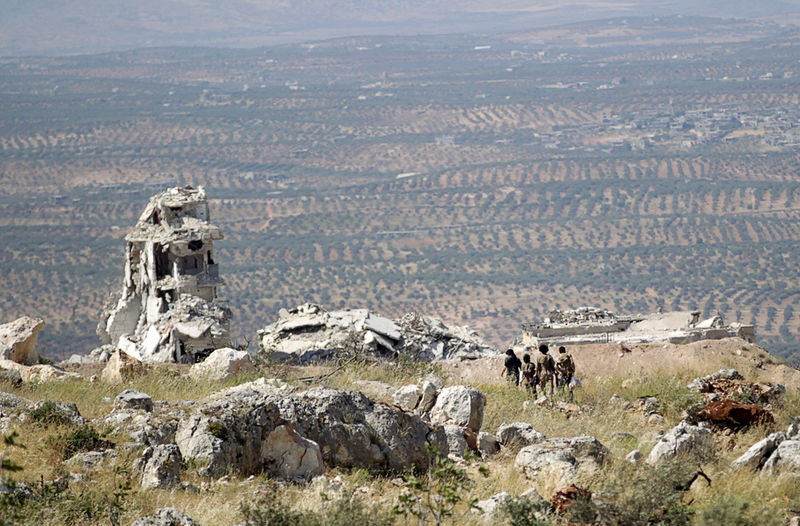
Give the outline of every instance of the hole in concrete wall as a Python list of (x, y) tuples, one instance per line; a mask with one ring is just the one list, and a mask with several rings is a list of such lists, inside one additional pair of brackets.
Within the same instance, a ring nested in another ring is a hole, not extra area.
[(191, 240), (193, 241), (189, 241), (188, 246), (189, 250), (195, 251), (200, 250), (203, 246), (203, 241), (199, 240)]
[(154, 249), (155, 261), (156, 278), (160, 279), (169, 275), (170, 274), (170, 270), (168, 254), (161, 245), (156, 245)]

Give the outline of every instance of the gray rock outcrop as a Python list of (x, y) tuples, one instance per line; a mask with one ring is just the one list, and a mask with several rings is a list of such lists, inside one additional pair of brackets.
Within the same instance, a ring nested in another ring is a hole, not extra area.
[(731, 469), (737, 469), (748, 468), (754, 470), (760, 470), (764, 473), (773, 475), (780, 474), (789, 474), (800, 477), (800, 417), (796, 417), (785, 432), (773, 433), (753, 445), (743, 454), (731, 463)]
[(651, 451), (646, 460), (648, 464), (655, 465), (674, 458), (684, 456), (705, 454), (713, 448), (713, 436), (711, 430), (705, 425), (695, 425), (682, 421), (660, 438)]
[(481, 457), (485, 459), (498, 453), (500, 449), (500, 445), (499, 442), (495, 436), (489, 433), (483, 432), (479, 432), (477, 438), (477, 447)]
[(471, 509), (472, 513), (481, 514), (484, 520), (491, 522), (500, 517), (503, 505), (511, 499), (510, 493), (502, 492), (480, 501), (476, 502)]
[(134, 466), (134, 470), (141, 473), (141, 486), (146, 489), (151, 488), (170, 488), (180, 483), (180, 466), (181, 458), (180, 451), (177, 445), (173, 444), (165, 444), (146, 448), (140, 458), (135, 461)]
[(482, 424), (484, 408), (486, 403), (486, 396), (476, 389), (468, 386), (459, 385), (445, 388), (441, 390), (430, 413), (430, 420), (433, 424), (446, 425), (454, 425), (467, 428), (475, 432), (479, 432)]
[(417, 385), (411, 384), (402, 387), (395, 391), (392, 398), (395, 405), (408, 412), (413, 411), (417, 406), (422, 395), (420, 388)]

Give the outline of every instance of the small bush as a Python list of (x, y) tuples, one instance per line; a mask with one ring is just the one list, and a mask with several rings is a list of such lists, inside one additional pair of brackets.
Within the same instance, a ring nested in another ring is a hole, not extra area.
[(65, 461), (80, 452), (112, 448), (113, 444), (106, 440), (102, 439), (95, 428), (89, 425), (84, 425), (74, 431), (68, 435), (64, 436), (60, 435), (56, 436), (56, 443), (62, 442), (62, 456)]
[(554, 524), (556, 519), (552, 512), (552, 508), (547, 502), (534, 500), (520, 497), (507, 500), (503, 505), (502, 510), (508, 517), (510, 526), (550, 526)]
[(221, 440), (226, 441), (229, 437), (227, 428), (223, 422), (219, 421), (210, 421), (207, 425), (207, 429), (211, 435)]
[(761, 526), (779, 526), (784, 523), (781, 515), (775, 513), (774, 509), (759, 505), (739, 495), (724, 495), (713, 501), (710, 506), (698, 514), (696, 525), (701, 526), (714, 526), (722, 524), (729, 526), (748, 526), (754, 524)]
[(33, 422), (46, 426), (53, 425), (71, 425), (71, 421), (70, 414), (56, 403), (48, 400), (29, 412), (29, 416)]

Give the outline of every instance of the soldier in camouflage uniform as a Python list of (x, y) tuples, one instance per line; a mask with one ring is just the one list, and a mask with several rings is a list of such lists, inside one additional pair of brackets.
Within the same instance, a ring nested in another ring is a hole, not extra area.
[(555, 389), (555, 364), (553, 359), (549, 354), (549, 347), (545, 344), (541, 344), (539, 347), (539, 354), (536, 359), (536, 372), (537, 382), (544, 395), (545, 389), (549, 385), (550, 395), (553, 396)]
[(573, 392), (569, 385), (575, 372), (575, 365), (571, 355), (567, 354), (564, 346), (560, 346), (558, 350), (559, 354), (556, 360), (555, 368), (557, 375), (557, 383), (560, 391), (567, 389), (569, 390), (569, 401), (573, 402)]

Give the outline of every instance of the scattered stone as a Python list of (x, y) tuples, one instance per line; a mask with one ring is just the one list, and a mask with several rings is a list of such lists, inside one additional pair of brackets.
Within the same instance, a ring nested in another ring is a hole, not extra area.
[(8, 383), (14, 386), (18, 385), (22, 383), (22, 377), (20, 371), (16, 369), (0, 369), (0, 381)]
[(350, 386), (371, 398), (383, 401), (391, 401), (396, 388), (392, 385), (382, 382), (370, 380), (358, 380), (351, 383)]
[[(73, 470), (76, 470), (85, 473), (97, 472), (108, 462), (114, 463), (118, 456), (118, 451), (111, 449), (98, 450), (78, 453), (66, 460), (64, 464)], [(111, 447), (110, 442), (106, 446)]]
[(744, 380), (744, 377), (735, 369), (722, 369), (714, 373), (713, 373), (704, 377), (696, 378), (686, 386), (691, 391), (697, 393), (706, 393), (714, 391), (714, 382), (718, 380)]
[(495, 436), (489, 433), (483, 432), (479, 432), (477, 438), (477, 448), (482, 458), (486, 459), (494, 455), (499, 452), (500, 448), (499, 442)]
[(556, 477), (565, 483), (572, 483), (580, 472), (589, 473), (596, 472), (611, 452), (595, 438), (590, 436), (579, 436), (572, 438), (553, 438), (522, 448), (515, 459), (515, 468), (523, 472), (525, 476), (533, 480), (540, 476), (549, 477)]
[(114, 411), (127, 409), (134, 410), (141, 410), (149, 412), (152, 412), (154, 407), (153, 401), (151, 397), (145, 393), (132, 389), (127, 389), (116, 396), (114, 403)]
[(419, 402), (422, 394), (418, 385), (407, 385), (400, 388), (393, 394), (393, 403), (405, 411), (410, 412), (414, 410)]
[(422, 384), (422, 391), (421, 398), (418, 404), (417, 409), (418, 414), (424, 414), (429, 412), (435, 404), (438, 394), (438, 388), (431, 380), (425, 380)]
[(246, 351), (240, 351), (226, 347), (215, 350), (206, 358), (201, 362), (194, 364), (191, 368), (189, 374), (194, 380), (207, 379), (221, 381), (239, 375), (250, 373), (255, 371), (255, 366), (251, 357)]
[(657, 413), (652, 413), (648, 416), (647, 421), (647, 423), (651, 425), (660, 425), (665, 423), (665, 420), (663, 416)]
[(170, 488), (180, 483), (180, 466), (181, 458), (180, 451), (177, 445), (173, 444), (166, 444), (146, 448), (140, 458), (135, 461), (134, 466), (134, 470), (141, 473), (141, 486), (146, 489), (151, 488)]
[(508, 492), (502, 492), (492, 496), (487, 499), (476, 502), (471, 509), (471, 512), (477, 514), (481, 514), (484, 520), (492, 521), (499, 517), (504, 504), (512, 498)]
[(559, 490), (552, 496), (550, 501), (553, 506), (555, 511), (558, 515), (562, 515), (566, 513), (569, 507), (579, 500), (587, 501), (591, 500), (592, 495), (590, 491), (583, 489), (573, 484)]
[(39, 332), (45, 325), (42, 319), (24, 316), (12, 322), (0, 325), (0, 359), (12, 361), (24, 365), (34, 365), (39, 363), (39, 357), (36, 347)]
[(627, 462), (634, 464), (638, 464), (643, 457), (642, 453), (637, 449), (635, 449), (628, 453), (624, 458)]
[(496, 434), (498, 442), (504, 447), (523, 447), (540, 442), (546, 439), (545, 435), (537, 431), (531, 424), (523, 422), (517, 422), (510, 424), (503, 423), (498, 429)]
[[(44, 383), (57, 380), (80, 379), (81, 377), (77, 373), (67, 372), (60, 368), (49, 365), (38, 365), (28, 366), (9, 360), (4, 360), (0, 359), (0, 371), (17, 371), (22, 382)], [(17, 376), (17, 374), (10, 372), (5, 374), (14, 381)]]
[(547, 407), (552, 406), (552, 402), (551, 401), (547, 396), (543, 395), (542, 395), (533, 402), (533, 405), (537, 407)]
[(623, 410), (630, 410), (634, 408), (634, 405), (629, 401), (614, 394), (609, 400), (609, 405), (618, 407)]
[(646, 460), (647, 464), (654, 465), (679, 457), (705, 453), (713, 449), (713, 438), (711, 430), (705, 425), (693, 425), (683, 420), (663, 436), (654, 446)]
[(48, 424), (52, 423), (65, 425), (80, 426), (84, 425), (86, 421), (79, 411), (77, 405), (73, 402), (38, 401), (33, 403), (25, 416), (26, 420), (36, 418), (40, 418), (45, 420), (41, 423)]
[(144, 373), (148, 370), (148, 366), (142, 363), (140, 360), (121, 350), (117, 350), (112, 355), (101, 374), (101, 380), (108, 383), (121, 383)]
[(126, 237), (125, 270), (121, 289), (109, 298), (97, 327), (97, 332), (104, 344), (109, 344), (144, 362), (168, 362), (195, 363), (229, 340), (230, 310), (216, 301), (217, 287), (224, 284), (214, 260), (213, 242), (223, 238), (219, 228), (210, 223), (210, 211), (204, 189), (187, 186), (167, 190), (152, 197), (132, 230)]
[(131, 524), (131, 526), (198, 526), (200, 525), (188, 516), (176, 509), (170, 507), (158, 509), (154, 515), (140, 518)]
[(481, 392), (474, 388), (466, 386), (453, 386), (442, 389), (438, 396), (435, 404), (430, 413), (431, 423), (441, 425), (450, 424), (465, 427), (475, 432), (480, 431), (483, 419), (483, 413), (486, 401), (486, 397)]
[(800, 477), (800, 440), (794, 439), (788, 439), (781, 442), (763, 465), (763, 472), (770, 475), (787, 474), (796, 477)]
[(646, 414), (654, 413), (659, 411), (661, 405), (660, 401), (657, 397), (651, 396), (644, 396), (638, 398), (635, 403), (636, 408)]

